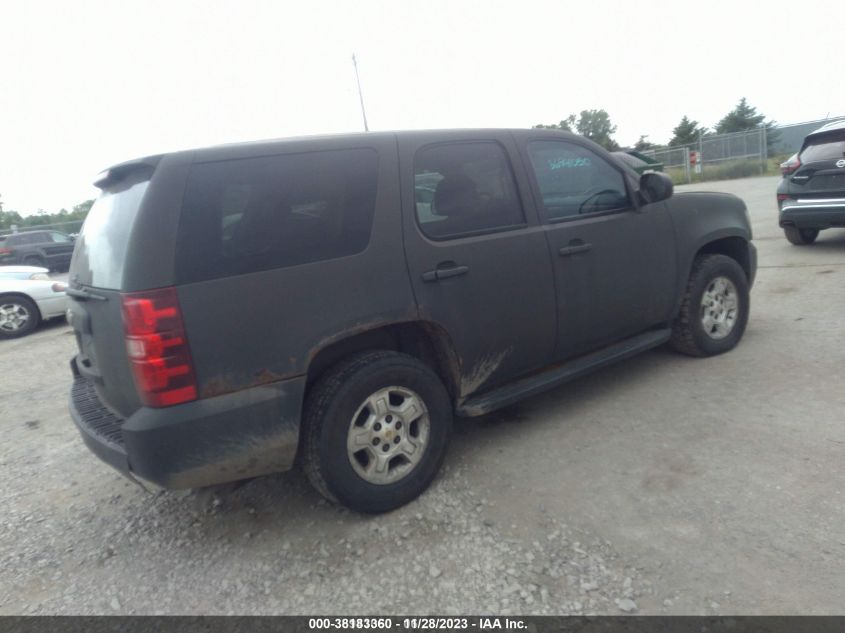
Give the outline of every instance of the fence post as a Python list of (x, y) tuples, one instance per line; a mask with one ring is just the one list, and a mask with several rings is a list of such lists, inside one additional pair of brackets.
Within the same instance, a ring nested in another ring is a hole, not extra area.
[(699, 133), (699, 147), (697, 163), (701, 165), (701, 169), (700, 173), (701, 177), (700, 180), (703, 181), (704, 179), (704, 165), (703, 142), (703, 136), (701, 130)]
[(691, 178), (690, 153), (689, 146), (683, 146), (684, 162), (687, 184), (691, 184), (692, 181)]
[(765, 174), (767, 171), (768, 154), (767, 141), (767, 130), (764, 124), (761, 131), (761, 155), (763, 160), (761, 165), (762, 169), (762, 174)]

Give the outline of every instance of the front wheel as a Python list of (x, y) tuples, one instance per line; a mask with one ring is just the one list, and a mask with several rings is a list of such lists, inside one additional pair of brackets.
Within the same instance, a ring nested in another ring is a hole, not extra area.
[(442, 464), (452, 427), (452, 406), (448, 393), (437, 375), (426, 365), (408, 355), (386, 351), (376, 351), (356, 355), (338, 364), (317, 381), (307, 397), (302, 429), (303, 439), (300, 458), (305, 472), (314, 487), (329, 500), (339, 502), (354, 510), (369, 513), (386, 512), (410, 502), (428, 487)]
[(0, 338), (14, 338), (26, 335), (36, 328), (40, 320), (40, 313), (35, 303), (26, 297), (14, 295), (10, 296), (0, 297)]
[(789, 242), (795, 245), (809, 245), (815, 242), (819, 234), (819, 229), (801, 229), (794, 227), (784, 227), (784, 233)]
[(673, 325), (671, 344), (677, 351), (694, 356), (710, 356), (726, 352), (734, 348), (742, 337), (747, 324), (750, 302), (748, 282), (744, 271), (736, 260), (721, 254), (710, 254), (697, 257), (694, 262), (680, 311)]

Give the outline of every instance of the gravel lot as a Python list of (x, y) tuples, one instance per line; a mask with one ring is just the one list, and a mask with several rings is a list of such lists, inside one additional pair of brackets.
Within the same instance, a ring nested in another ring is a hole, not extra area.
[(708, 184), (706, 188), (740, 194), (750, 207), (761, 262), (746, 339), (730, 354), (700, 361), (659, 349), (482, 419), (459, 421), (444, 473), (421, 499), (386, 516), (365, 517), (325, 504), (297, 472), (262, 478), (234, 487), (195, 492), (144, 492), (103, 465), (83, 446), (65, 410), (74, 340), (65, 323), (49, 324), (25, 339), (0, 342), (0, 429), (0, 614), (452, 613), (845, 614), (845, 426), (845, 327), (845, 231), (829, 231), (811, 248), (789, 246), (776, 226), (774, 196), (777, 177)]

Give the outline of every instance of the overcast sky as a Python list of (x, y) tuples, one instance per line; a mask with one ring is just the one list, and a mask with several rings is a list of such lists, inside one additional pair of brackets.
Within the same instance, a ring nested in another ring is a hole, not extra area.
[(522, 127), (555, 122), (583, 109), (605, 108), (618, 128), (616, 140), (625, 145), (645, 134), (654, 142), (666, 142), (683, 114), (711, 127), (744, 96), (769, 118), (786, 123), (845, 113), (845, 82), (841, 81), (844, 4), (804, 1), (791, 7), (774, 2), (612, 1), (408, 2), (232, 1), (48, 1), (0, 0), (0, 197), (6, 209), (26, 213), (70, 207), (97, 193), (89, 184), (101, 169), (121, 160), (170, 150), (254, 139), (363, 129), (350, 54), (356, 51), (371, 130), (467, 127)]

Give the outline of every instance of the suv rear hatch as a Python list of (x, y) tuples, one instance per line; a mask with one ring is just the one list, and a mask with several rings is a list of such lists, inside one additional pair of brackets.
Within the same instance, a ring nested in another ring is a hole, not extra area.
[(845, 198), (845, 128), (824, 130), (808, 135), (798, 156), (801, 166), (790, 176), (790, 191), (798, 198)]
[(100, 401), (121, 418), (126, 418), (142, 406), (135, 385), (127, 354), (122, 312), (122, 292), (125, 288), (124, 277), (131, 237), (155, 169), (155, 161), (146, 160), (126, 164), (110, 169), (95, 183), (102, 191), (88, 214), (75, 248), (69, 272), (69, 319), (75, 334), (79, 351), (73, 362), (78, 381), (84, 379), (86, 390), (94, 389)]

